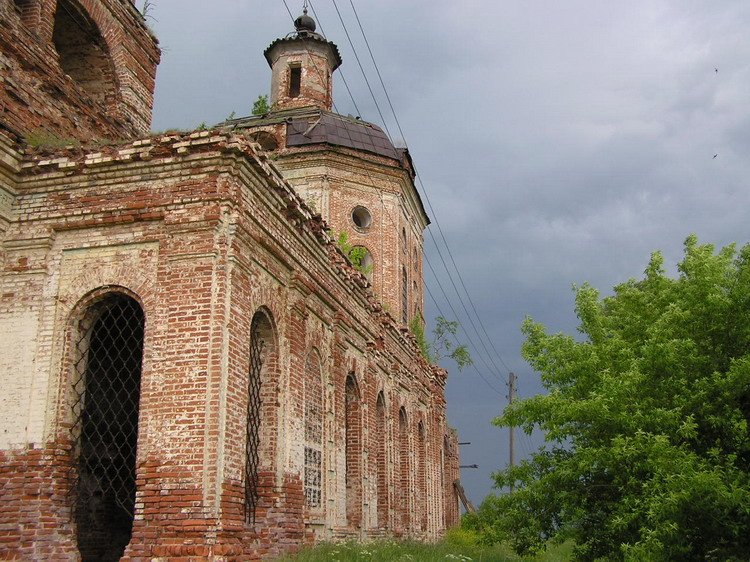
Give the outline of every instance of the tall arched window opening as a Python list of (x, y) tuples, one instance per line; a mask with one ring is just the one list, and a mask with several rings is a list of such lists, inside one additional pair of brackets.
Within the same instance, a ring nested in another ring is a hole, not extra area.
[(321, 375), (320, 363), (315, 352), (311, 352), (308, 356), (305, 367), (304, 384), (304, 482), (305, 505), (310, 508), (318, 508), (322, 506), (322, 454), (323, 432), (323, 389)]
[(142, 308), (132, 297), (119, 293), (112, 293), (88, 307), (79, 323), (74, 343), (75, 359), (72, 392), (73, 423), (71, 428), (75, 462), (74, 508), (77, 544), (83, 560), (119, 560), (131, 538), (134, 516), (136, 485), (136, 462), (144, 329), (144, 316)]
[(409, 530), (410, 510), (410, 498), (411, 492), (410, 477), (408, 421), (405, 408), (401, 407), (399, 415), (399, 495), (401, 498), (401, 507), (400, 511), (402, 528), (405, 533)]
[(58, 0), (54, 23), (53, 42), (59, 57), (59, 63), (62, 70), (67, 75), (93, 98), (100, 102), (113, 102), (117, 89), (114, 67), (110, 54), (99, 30), (85, 11), (73, 0)]
[(245, 465), (244, 476), (245, 521), (251, 524), (255, 522), (256, 510), (260, 499), (259, 486), (259, 475), (262, 409), (262, 385), (265, 372), (268, 368), (268, 359), (274, 351), (275, 343), (270, 316), (263, 311), (259, 311), (254, 315), (251, 326), (247, 398)]
[(362, 485), (361, 470), (362, 435), (360, 399), (359, 389), (354, 375), (350, 374), (346, 379), (345, 388), (345, 446), (346, 468), (346, 505), (347, 523), (350, 528), (359, 528), (361, 524)]
[(426, 447), (426, 437), (424, 425), (420, 420), (417, 430), (418, 445), (417, 472), (417, 492), (419, 497), (418, 502), (418, 511), (420, 523), (420, 527), (423, 532), (427, 527), (427, 503), (428, 499), (426, 473), (426, 464), (427, 460)]
[(379, 528), (384, 529), (388, 527), (388, 513), (389, 509), (388, 488), (388, 476), (387, 453), (386, 407), (383, 391), (378, 394), (376, 405), (376, 467), (377, 489), (377, 519)]
[(407, 325), (408, 321), (408, 278), (407, 273), (405, 265), (402, 269), (402, 293), (401, 297), (402, 303), (402, 322)]
[(440, 476), (441, 492), (443, 501), (442, 518), (442, 524), (443, 528), (448, 528), (448, 521), (447, 512), (448, 506), (446, 494), (446, 476), (445, 472), (447, 466), (446, 459), (448, 444), (447, 436), (444, 436), (443, 445), (441, 449), (440, 466)]

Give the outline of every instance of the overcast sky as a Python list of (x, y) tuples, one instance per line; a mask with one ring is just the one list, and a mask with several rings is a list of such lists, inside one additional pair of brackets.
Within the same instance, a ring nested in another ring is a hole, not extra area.
[[(440, 241), (439, 224), (494, 347), (487, 358), (463, 311), (428, 233), (426, 255), (474, 345), (476, 368), (450, 375), (447, 391), (449, 422), (460, 430), (463, 464), (480, 464), (480, 469), (461, 472), (470, 499), (477, 503), (491, 490), (490, 472), (507, 463), (508, 433), (489, 424), (505, 402), (507, 370), (517, 373), (521, 398), (541, 391), (538, 378), (520, 357), (520, 324), (527, 314), (555, 331), (576, 332), (571, 285), (588, 281), (605, 293), (616, 283), (641, 275), (653, 250), (661, 249), (672, 271), (688, 234), (717, 245), (749, 241), (750, 189), (750, 4), (747, 0), (633, 0), (614, 2), (595, 0), (457, 1), (353, 0), (433, 210), (431, 232)], [(275, 39), (294, 29), (282, 0), (154, 0), (149, 20), (164, 50), (158, 73), (153, 129), (187, 128), (219, 122), (231, 114), (248, 115), (257, 96), (270, 90), (270, 72), (262, 52)], [(313, 5), (326, 37), (337, 44), (345, 61), (341, 69), (359, 109), (355, 109), (337, 70), (333, 95), (339, 112), (382, 124), (332, 0), (314, 0)], [(348, 0), (336, 2), (395, 141), (400, 137)], [(454, 316), (427, 264), (425, 282), (447, 316)], [(538, 445), (538, 438), (518, 437), (519, 457)], [(286, 0), (295, 17), (301, 13), (302, 1)], [(427, 314), (435, 314), (435, 308), (427, 297)]]

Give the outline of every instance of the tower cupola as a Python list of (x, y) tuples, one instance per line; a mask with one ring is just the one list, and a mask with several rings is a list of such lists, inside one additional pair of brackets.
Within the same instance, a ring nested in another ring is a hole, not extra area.
[(279, 110), (303, 107), (315, 107), (329, 111), (332, 107), (332, 73), (342, 62), (338, 47), (317, 32), (315, 20), (307, 14), (307, 8), (303, 8), (303, 14), (294, 21), (295, 31), (282, 38), (276, 39), (263, 53), (272, 70), (272, 77), (270, 101), (273, 110)]

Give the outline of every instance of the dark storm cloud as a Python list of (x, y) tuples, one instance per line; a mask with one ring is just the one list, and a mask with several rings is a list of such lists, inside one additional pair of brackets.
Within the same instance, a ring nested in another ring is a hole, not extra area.
[[(683, 239), (691, 232), (716, 245), (747, 241), (747, 210), (750, 206), (750, 39), (750, 4), (745, 0), (640, 0), (624, 3), (587, 1), (468, 2), (383, 0), (355, 3), (435, 213), (489, 334), (508, 366), (517, 372), (522, 397), (540, 391), (539, 381), (520, 357), (520, 324), (527, 313), (556, 331), (576, 332), (571, 285), (589, 281), (606, 294), (614, 284), (642, 274), (652, 250), (663, 249), (668, 266), (680, 259)], [(270, 72), (261, 53), (272, 40), (291, 31), (291, 21), (282, 2), (158, 0), (152, 23), (165, 50), (159, 71), (154, 129), (219, 122), (232, 112), (247, 115), (256, 96), (269, 90)], [(473, 369), (449, 376), (449, 420), (472, 445), (462, 451), (465, 464), (479, 463), (482, 469), (461, 474), (470, 497), (477, 503), (490, 489), (489, 473), (507, 460), (507, 432), (489, 426), (505, 399), (501, 383), (479, 359), (476, 364), (500, 394), (490, 390)], [(326, 36), (338, 44), (345, 62), (342, 69), (364, 119), (381, 122), (331, 2), (318, 0), (313, 3)], [(347, 1), (338, 3), (394, 138), (400, 137)], [(463, 314), (428, 235), (426, 253), (462, 320)], [(358, 114), (338, 76), (334, 94), (339, 112)], [(450, 312), (428, 267), (427, 283), (446, 313)], [(527, 453), (540, 438), (519, 438), (519, 453)], [(287, 2), (296, 17), (302, 3)], [(427, 298), (427, 312), (436, 312)]]

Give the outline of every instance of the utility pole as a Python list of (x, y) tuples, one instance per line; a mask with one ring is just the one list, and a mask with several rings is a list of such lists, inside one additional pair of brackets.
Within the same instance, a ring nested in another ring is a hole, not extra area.
[[(511, 424), (509, 427), (509, 467), (513, 468), (515, 464), (515, 455), (514, 432), (514, 428)], [(508, 385), (509, 389), (508, 394), (508, 406), (512, 405), (515, 397), (515, 386), (516, 378), (514, 373), (510, 371)], [(510, 492), (514, 491), (513, 482), (510, 485)]]

